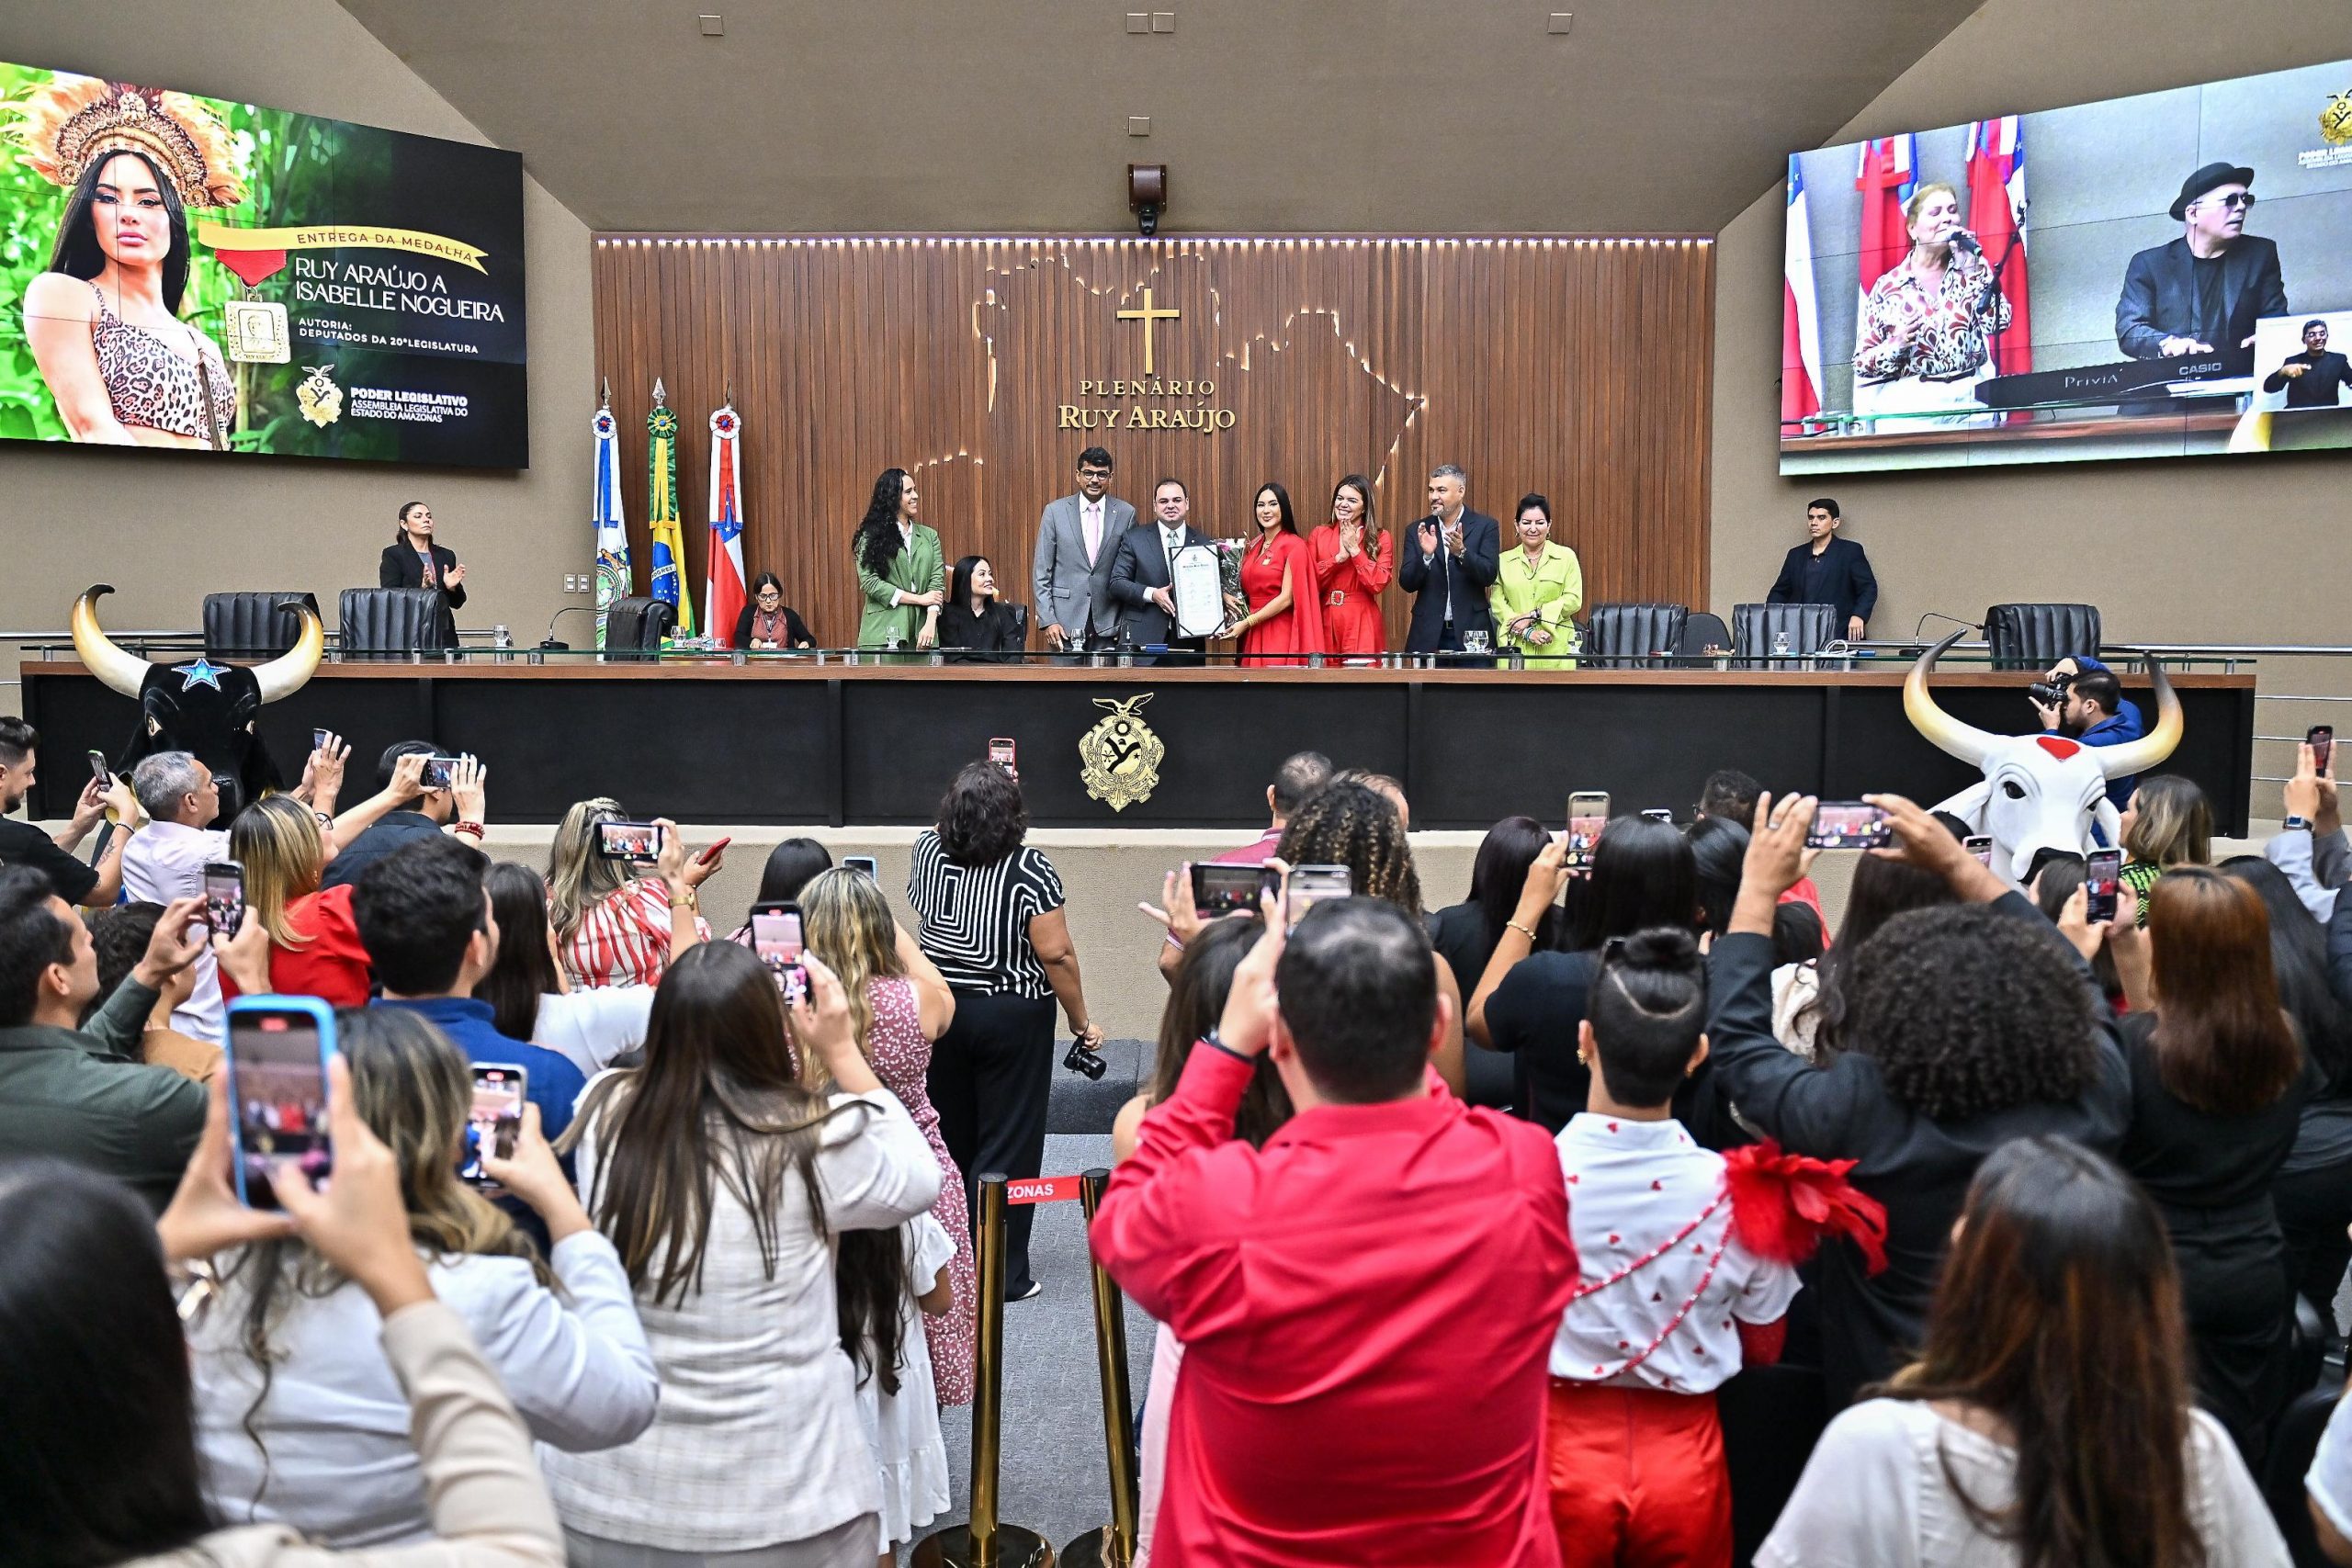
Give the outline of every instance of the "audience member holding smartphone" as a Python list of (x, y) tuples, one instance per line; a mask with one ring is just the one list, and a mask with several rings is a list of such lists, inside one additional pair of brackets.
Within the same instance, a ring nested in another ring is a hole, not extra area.
[[(422, 1016), (396, 1009), (344, 1010), (335, 1021), (351, 1109), (390, 1153), (410, 1235), (424, 1258), (431, 1291), (462, 1323), (535, 1439), (569, 1451), (609, 1447), (636, 1438), (652, 1420), (659, 1392), (651, 1357), (618, 1256), (588, 1220), (527, 1105), (511, 1160), (485, 1149), (481, 1165), (501, 1189), (532, 1207), (552, 1241), (546, 1263), (504, 1214), (456, 1176), (474, 1092), (467, 1056)], [(209, 1500), (217, 1517), (232, 1524), (281, 1523), (330, 1548), (351, 1549), (417, 1540), (432, 1529), (425, 1474), (409, 1440), (408, 1402), (394, 1361), (365, 1353), (378, 1316), (368, 1295), (298, 1237), (265, 1240), (214, 1260), (221, 1286), (188, 1323), (197, 1438)], [(347, 1179), (346, 1150), (338, 1143), (334, 1184)]]
[[(135, 1055), (148, 1065), (166, 1066), (199, 1083), (208, 1082), (220, 1069), (223, 1054), (219, 1042), (194, 1038), (172, 1027), (171, 1015), (194, 986), (190, 968), (166, 976), (148, 1017)], [(99, 984), (97, 997), (84, 1022), (122, 985), (148, 950), (164, 906), (150, 902), (120, 905), (99, 914), (90, 922)]]
[(525, 1427), (460, 1318), (435, 1297), (434, 1280), (413, 1238), (395, 1159), (355, 1111), (345, 1065), (330, 1067), (336, 1178), (325, 1192), (289, 1191), (285, 1214), (240, 1206), (229, 1183), (232, 1156), (225, 1081), (216, 1081), (197, 1146), (159, 1225), (116, 1184), (55, 1161), (26, 1162), (0, 1171), (0, 1322), (9, 1325), (0, 1358), (0, 1560), (14, 1563), (209, 1562), (230, 1568), (308, 1568), (340, 1558), (284, 1526), (226, 1526), (208, 1505), (195, 1441), (190, 1367), (165, 1267), (193, 1264), (237, 1247), (299, 1235), (323, 1264), (366, 1295), (374, 1311), (342, 1353), (377, 1340), (403, 1399), (390, 1432), (409, 1435), (424, 1483), (426, 1536), (401, 1555), (456, 1568), (560, 1568), (563, 1541)]
[[(132, 901), (162, 903), (204, 892), (204, 867), (229, 859), (227, 828), (212, 826), (220, 810), (220, 791), (209, 767), (187, 751), (156, 751), (140, 761), (129, 776), (149, 824), (122, 852), (121, 888)], [(222, 1021), (222, 995), (211, 956), (208, 951), (198, 955), (190, 995), (175, 1013), (174, 1027), (200, 1038), (220, 1038)]]
[[(2280, 831), (2264, 844), (2263, 856), (2285, 874), (2312, 918), (2324, 924), (2333, 919), (2339, 889), (2352, 879), (2352, 848), (2345, 834), (2333, 758), (2332, 730), (2324, 745), (2308, 740), (2299, 746), (2296, 772), (2285, 784), (2281, 796), (2285, 818)], [(2313, 735), (2319, 735), (2326, 727), (2314, 727)]]
[[(998, 764), (981, 760), (961, 769), (940, 804), (936, 825), (917, 835), (906, 896), (918, 919), (917, 943), (954, 990), (954, 1021), (934, 1044), (926, 1082), (947, 1149), (965, 1177), (968, 1221), (977, 1225), (977, 1177), (984, 1169), (1020, 1179), (1040, 1175), (1055, 1054), (1054, 1018), (1057, 999), (1073, 1034), (1099, 1045), (1083, 994), (1078, 955), (1066, 921), (1061, 880), (1045, 853), (1025, 844), (1027, 817), (1019, 784)], [(1027, 1300), (1041, 1291), (1029, 1269), (1028, 1238), (1035, 1210), (1023, 1204), (1007, 1216), (1006, 1299)]]
[[(701, 943), (662, 976), (640, 1066), (607, 1073), (582, 1101), (576, 1149), (582, 1189), (597, 1225), (613, 1239), (635, 1292), (663, 1390), (652, 1427), (631, 1445), (601, 1452), (545, 1455), (576, 1568), (773, 1551), (756, 1561), (870, 1564), (879, 1539), (880, 1478), (860, 1426), (852, 1363), (841, 1347), (831, 1235), (848, 1230), (892, 1230), (931, 1207), (942, 1188), (938, 1163), (908, 1112), (876, 1078), (859, 1048), (845, 992), (822, 959), (804, 953), (811, 997), (786, 1017), (771, 971), (735, 943)], [(794, 1050), (823, 1065), (835, 1090), (822, 1099), (802, 1088)]]
[[(643, 1043), (655, 991), (651, 985), (630, 984), (592, 987), (574, 987), (560, 960), (549, 920), (546, 882), (537, 871), (516, 863), (503, 862), (492, 866), (487, 881), (493, 917), (501, 931), (500, 948), (490, 970), (474, 985), (474, 997), (491, 1003), (499, 1032), (557, 1051), (591, 1077)], [(689, 900), (672, 905), (669, 963), (703, 939), (707, 931)], [(673, 833), (656, 869), (666, 886), (684, 886), (684, 843)]]
[[(285, 994), (316, 996), (337, 1007), (365, 1006), (373, 976), (353, 913), (354, 888), (349, 883), (323, 888), (323, 875), (335, 858), (332, 838), (322, 833), (314, 813), (288, 796), (269, 795), (240, 813), (230, 831), (230, 854), (244, 867), (246, 921), (266, 931), (270, 953), (265, 989)], [(415, 786), (424, 759), (411, 753), (397, 765), (393, 791)], [(223, 995), (242, 994), (232, 976), (223, 973)]]
[(657, 818), (663, 843), (650, 861), (609, 855), (600, 839), (600, 824), (631, 821), (618, 801), (599, 796), (574, 804), (567, 812), (553, 839), (548, 867), (549, 919), (557, 938), (561, 963), (574, 987), (657, 984), (670, 961), (681, 911), (692, 918), (697, 941), (708, 941), (711, 930), (699, 914), (697, 886), (721, 866), (721, 858), (685, 857), (675, 825)]
[[(1533, 817), (1515, 816), (1498, 821), (1484, 837), (1475, 860), (1466, 901), (1434, 911), (1428, 919), (1433, 946), (1457, 978), (1468, 976), (1474, 987), (1484, 976), (1497, 946), (1516, 912), (1532, 865), (1551, 840), (1551, 834)], [(1506, 1107), (1514, 1103), (1516, 1069), (1512, 1059), (1487, 1047), (1483, 1041), (1470, 1040), (1464, 1045), (1465, 1099), (1470, 1104)], [(1546, 951), (1555, 946), (1560, 910), (1549, 905), (1535, 924), (1534, 948)]]
[(2163, 1213), (2177, 1259), (2199, 1397), (2246, 1452), (2260, 1453), (2267, 1427), (2287, 1398), (2291, 1291), (2271, 1187), (2298, 1135), (2302, 1105), (2324, 1083), (2282, 1006), (2272, 958), (2268, 910), (2254, 888), (2207, 866), (2180, 866), (2154, 884), (2145, 933), (2137, 929), (2128, 900), (2111, 923), (2066, 931), (2084, 948), (2102, 940), (2111, 946), (2132, 1009), (2120, 1028), (2132, 1089), (2131, 1116), (2118, 1157)]
[[(337, 852), (322, 874), (322, 887), (355, 885), (370, 865), (413, 841), (451, 832), (480, 845), (486, 836), (486, 767), (471, 757), (447, 758), (432, 741), (412, 739), (394, 743), (380, 755), (378, 772), (379, 792), (394, 797), (376, 820), (355, 837), (340, 830), (343, 819), (337, 818)], [(403, 757), (419, 757), (413, 773), (401, 765)]]
[(165, 986), (191, 964), (207, 940), (198, 897), (178, 898), (164, 906), (143, 954), (95, 1014), (83, 1016), (99, 992), (96, 951), (88, 930), (43, 872), (29, 866), (0, 865), (0, 1156), (46, 1155), (81, 1164), (126, 1183), (157, 1209), (167, 1200), (203, 1120), (204, 1090), (171, 1067), (141, 1064), (141, 1037)]
[[(1520, 1111), (1555, 1135), (1587, 1105), (1592, 1074), (1579, 1055), (1577, 1037), (1604, 942), (1647, 929), (1668, 926), (1696, 933), (1699, 912), (1695, 863), (1690, 844), (1674, 826), (1636, 816), (1610, 820), (1594, 849), (1592, 871), (1576, 903), (1562, 951), (1537, 951), (1532, 936), (1566, 886), (1567, 836), (1554, 840), (1532, 862), (1512, 919), (1507, 923), (1469, 1004), (1468, 1032), (1494, 1050), (1515, 1054)], [(1688, 1125), (1705, 1125), (1680, 1094), (1675, 1110)]]
[(2135, 895), (2138, 923), (2144, 926), (2148, 920), (2151, 891), (2164, 874), (2182, 865), (2211, 865), (2214, 814), (2199, 785), (2181, 775), (2161, 774), (2140, 778), (2120, 814), (2119, 839), (2127, 858), (2121, 871), (2123, 881)]

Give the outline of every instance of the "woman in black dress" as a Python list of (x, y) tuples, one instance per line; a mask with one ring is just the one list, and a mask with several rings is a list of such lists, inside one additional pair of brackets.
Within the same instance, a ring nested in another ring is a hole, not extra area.
[(379, 586), (386, 588), (425, 588), (437, 590), (440, 596), (437, 613), (417, 645), (426, 649), (447, 649), (458, 646), (453, 613), (466, 604), (465, 568), (458, 564), (453, 551), (435, 542), (435, 521), (426, 502), (413, 500), (399, 507), (395, 541), (385, 548), (379, 561)]
[(967, 650), (959, 656), (951, 652), (950, 661), (1012, 662), (1025, 642), (1025, 628), (1012, 607), (998, 603), (992, 568), (986, 558), (974, 555), (959, 558), (952, 572), (948, 601), (940, 616), (939, 642), (944, 649)]
[[(1532, 817), (1515, 816), (1497, 821), (1485, 837), (1476, 858), (1466, 901), (1436, 911), (1427, 919), (1432, 945), (1447, 962), (1460, 984), (1464, 976), (1475, 988), (1517, 907), (1531, 866), (1551, 839), (1542, 823)], [(1464, 1050), (1465, 1100), (1472, 1104), (1505, 1109), (1514, 1102), (1515, 1065), (1510, 1057), (1472, 1042)], [(1557, 907), (1552, 907), (1536, 924), (1535, 948), (1546, 952), (1556, 945)]]
[(2181, 1271), (2200, 1403), (2222, 1421), (2250, 1460), (2259, 1461), (2267, 1424), (2284, 1400), (2292, 1304), (2272, 1186), (2297, 1137), (2301, 1111), (2315, 1077), (2279, 995), (2272, 957), (2269, 913), (2256, 890), (2207, 866), (2176, 865), (2151, 889), (2147, 931), (2134, 930), (2130, 914), (2106, 931), (2134, 1010), (2120, 1025), (2132, 1088), (2132, 1111), (2118, 1160), (2147, 1190), (2164, 1215)]

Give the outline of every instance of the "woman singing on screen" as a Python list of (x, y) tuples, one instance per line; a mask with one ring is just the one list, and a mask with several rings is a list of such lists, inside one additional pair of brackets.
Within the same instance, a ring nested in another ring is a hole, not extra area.
[(1988, 260), (1972, 234), (1961, 226), (1959, 196), (1949, 184), (1920, 185), (1903, 209), (1912, 245), (1903, 261), (1873, 282), (1863, 308), (1854, 358), (1856, 413), (1870, 416), (1952, 412), (1949, 418), (1905, 418), (1902, 428), (1990, 422), (1975, 396), (1976, 386), (1991, 373), (1990, 340), (2008, 325), (2012, 313)]
[(229, 168), (231, 145), (226, 130), (200, 105), (188, 97), (62, 73), (28, 102), (11, 135), (33, 170), (71, 191), (47, 269), (29, 280), (23, 304), (27, 340), (67, 432), (77, 442), (218, 449), (225, 447), (237, 406), (233, 383), (219, 349), (202, 331), (178, 318), (188, 280), (190, 244), (186, 208), (232, 206), (245, 197), (243, 184)]
[(1370, 480), (1362, 474), (1349, 474), (1336, 485), (1330, 505), (1330, 520), (1316, 528), (1309, 539), (1317, 598), (1329, 650), (1347, 660), (1374, 660), (1385, 652), (1385, 633), (1379, 599), (1393, 576), (1394, 559), (1387, 535), (1374, 525)]
[(1309, 549), (1297, 531), (1286, 488), (1272, 481), (1259, 488), (1252, 505), (1258, 534), (1245, 548), (1239, 576), (1249, 609), (1226, 633), (1238, 639), (1243, 666), (1304, 665), (1309, 654), (1327, 651)]

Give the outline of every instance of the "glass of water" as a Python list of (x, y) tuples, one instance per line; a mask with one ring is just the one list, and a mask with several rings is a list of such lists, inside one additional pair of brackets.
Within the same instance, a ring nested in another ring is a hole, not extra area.
[(1489, 635), (1485, 630), (1467, 630), (1463, 635), (1464, 651), (1468, 654), (1484, 655), (1489, 651), (1490, 644)]

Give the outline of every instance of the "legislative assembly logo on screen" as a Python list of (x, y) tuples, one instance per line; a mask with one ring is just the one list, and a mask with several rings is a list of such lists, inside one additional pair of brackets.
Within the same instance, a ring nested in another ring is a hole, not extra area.
[(0, 62), (0, 188), (13, 244), (0, 248), (0, 438), (506, 467), (527, 464), (520, 158), (506, 152), (64, 72)]
[(2352, 62), (2335, 62), (2030, 114), (2005, 115), (1792, 155), (1787, 188), (1780, 426), (1782, 473), (2352, 446), (2344, 316), (2352, 310)]

